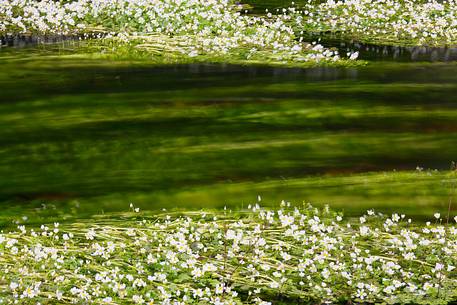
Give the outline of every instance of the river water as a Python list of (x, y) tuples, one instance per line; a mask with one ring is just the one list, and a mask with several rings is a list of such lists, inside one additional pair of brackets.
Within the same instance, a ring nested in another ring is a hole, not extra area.
[[(376, 57), (364, 68), (319, 68), (303, 69), (221, 65), (189, 65), (159, 66), (142, 63), (125, 63), (68, 56), (72, 42), (60, 43), (60, 47), (46, 47), (32, 39), (22, 43), (4, 43), (0, 53), (0, 206), (4, 207), (3, 220), (19, 215), (26, 209), (43, 205), (53, 205), (64, 214), (77, 208), (80, 218), (103, 212), (125, 210), (131, 201), (144, 209), (220, 207), (226, 205), (237, 209), (254, 202), (259, 194), (264, 205), (274, 205), (283, 199), (298, 203), (311, 202), (317, 205), (329, 204), (350, 213), (358, 213), (372, 207), (386, 211), (404, 211), (417, 215), (445, 210), (454, 182), (446, 171), (457, 158), (457, 64), (449, 58), (414, 62), (404, 58)], [(361, 49), (361, 57), (371, 57)]]

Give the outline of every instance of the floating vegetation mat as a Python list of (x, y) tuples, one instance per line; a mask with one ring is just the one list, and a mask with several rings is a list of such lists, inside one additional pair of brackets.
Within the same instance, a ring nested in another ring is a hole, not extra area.
[(230, 0), (76, 0), (70, 1), (38, 0), (0, 0), (0, 35), (69, 35), (95, 39), (101, 47), (97, 52), (137, 56), (139, 52), (164, 62), (196, 62), (200, 61), (213, 62), (275, 64), (305, 66), (318, 64), (335, 65), (352, 65), (359, 52), (340, 53), (334, 48), (328, 48), (304, 39), (312, 34), (334, 34), (343, 39), (353, 39), (360, 42), (385, 45), (418, 46), (457, 46), (457, 1), (440, 1), (434, 0), (418, 1), (404, 0), (400, 1), (386, 0), (310, 1), (304, 5), (284, 8), (272, 13), (267, 10), (263, 15), (244, 14), (246, 6)]
[(457, 1), (453, 0), (447, 1), (425, 0), (427, 1), (413, 0), (353, 0), (341, 1), (327, 0), (320, 3), (311, 1), (302, 8), (303, 20), (298, 20), (303, 31), (334, 33), (345, 39), (354, 39), (362, 42), (386, 45), (419, 46), (457, 46)]
[(415, 224), (404, 215), (395, 214), (387, 216), (371, 211), (359, 218), (343, 219), (342, 215), (327, 209), (318, 210), (308, 205), (295, 209), (284, 201), (277, 210), (263, 209), (257, 204), (244, 211), (190, 212), (150, 215), (144, 214), (134, 207), (130, 213), (106, 216), (82, 223), (44, 225), (39, 228), (18, 227), (17, 232), (2, 232), (0, 236), (0, 297), (3, 304), (54, 304), (58, 303), (89, 304), (303, 304), (365, 302), (444, 304), (456, 299), (457, 229), (454, 219), (435, 214), (431, 223)]
[[(30, 0), (0, 0), (0, 34), (9, 35), (25, 34), (38, 35), (80, 35), (93, 38), (94, 34), (104, 47), (103, 52), (115, 52), (118, 47), (122, 50), (129, 45), (156, 57), (179, 62), (186, 61), (239, 62), (269, 64), (285, 64), (306, 65), (319, 63), (330, 64), (348, 64), (357, 58), (358, 53), (351, 53), (340, 55), (336, 49), (328, 49), (318, 44), (305, 42), (295, 34), (294, 28), (289, 25), (294, 17), (294, 9), (288, 13), (271, 16), (254, 16), (241, 13), (243, 6), (227, 0), (99, 0), (91, 1), (85, 0), (63, 1), (46, 0), (42, 1)], [(127, 50), (133, 54), (132, 49)]]

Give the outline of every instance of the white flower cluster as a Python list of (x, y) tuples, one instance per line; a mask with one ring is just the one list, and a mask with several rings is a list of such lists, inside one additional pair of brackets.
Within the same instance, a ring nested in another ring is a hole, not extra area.
[(440, 46), (457, 44), (457, 1), (453, 0), (446, 1), (432, 0), (419, 1), (415, 0), (349, 0), (343, 1), (327, 0), (321, 3), (309, 3), (303, 7), (302, 14), (303, 18), (297, 19), (303, 29), (310, 31), (326, 32), (330, 31), (348, 38), (352, 38), (367, 42), (395, 44)]
[[(291, 61), (302, 62), (317, 61), (334, 62), (340, 59), (339, 52), (327, 49), (317, 44), (309, 44), (295, 37), (294, 29), (289, 25), (294, 11), (278, 15), (258, 16), (244, 15), (239, 11), (240, 7), (227, 0), (76, 0), (72, 1), (36, 0), (0, 0), (0, 33), (13, 34), (21, 33), (58, 34), (62, 35), (103, 32), (103, 37), (116, 37), (128, 42), (140, 43), (145, 48), (152, 46), (164, 49), (169, 44), (173, 45), (173, 50), (189, 57), (235, 55), (243, 59), (258, 60)], [(351, 60), (356, 59), (355, 55), (349, 55)]]
[(131, 218), (87, 224), (43, 226), (39, 229), (20, 227), (18, 231), (0, 234), (0, 301), (7, 304), (17, 303), (124, 304), (270, 304), (282, 296), (297, 303), (307, 301), (316, 303), (351, 302), (423, 303), (454, 300), (457, 287), (455, 267), (457, 263), (457, 226), (437, 218), (434, 224), (415, 225), (403, 215), (394, 214), (388, 218), (370, 211), (361, 218), (344, 221), (341, 215), (325, 209), (321, 211), (309, 206), (301, 209), (285, 207), (278, 210), (266, 210), (257, 205), (247, 212), (187, 213), (138, 219), (139, 212), (133, 212)]

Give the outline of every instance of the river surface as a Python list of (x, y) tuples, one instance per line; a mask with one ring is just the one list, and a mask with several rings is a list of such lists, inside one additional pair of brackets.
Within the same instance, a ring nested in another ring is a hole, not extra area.
[(454, 177), (446, 172), (457, 157), (457, 66), (453, 61), (409, 62), (378, 58), (363, 68), (318, 68), (302, 69), (202, 64), (166, 66), (84, 59), (70, 55), (66, 46), (48, 48), (26, 45), (0, 48), (0, 206), (3, 210), (2, 219), (19, 216), (27, 208), (51, 205), (64, 214), (78, 208), (78, 217), (84, 217), (103, 212), (127, 210), (130, 201), (144, 209), (229, 207), (238, 208), (244, 207), (262, 197), (262, 204), (275, 205), (283, 199), (296, 203), (310, 202), (319, 206), (326, 204), (356, 214), (372, 207), (385, 211), (404, 211), (416, 215), (446, 210), (453, 191)]

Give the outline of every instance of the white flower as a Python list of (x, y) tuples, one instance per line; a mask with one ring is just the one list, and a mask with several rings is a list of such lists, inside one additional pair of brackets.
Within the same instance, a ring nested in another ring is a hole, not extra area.
[(369, 228), (365, 226), (361, 226), (359, 229), (361, 237), (362, 236), (367, 236), (369, 234), (370, 230)]
[(281, 223), (281, 225), (284, 227), (286, 227), (294, 223), (294, 217), (292, 216), (285, 215), (281, 215), (279, 216)]
[(215, 293), (218, 294), (222, 294), (224, 291), (224, 286), (219, 284), (217, 285), (216, 286)]
[(56, 291), (56, 296), (57, 300), (61, 300), (63, 296), (63, 293), (59, 290)]
[(441, 271), (444, 267), (444, 265), (440, 263), (436, 263), (435, 268), (434, 266), (434, 271)]
[(359, 56), (359, 52), (358, 51), (356, 52), (352, 53), (349, 58), (351, 60), (356, 60), (358, 57)]
[(145, 302), (142, 296), (137, 295), (133, 295), (132, 297), (132, 301), (137, 304), (143, 304)]
[(412, 260), (416, 258), (414, 253), (410, 252), (405, 253), (403, 256), (406, 260)]
[(428, 282), (426, 282), (425, 284), (424, 282), (423, 289), (426, 291), (433, 288), (433, 284), (432, 284)]
[(228, 240), (232, 240), (236, 238), (236, 236), (237, 236), (235, 231), (230, 229), (229, 230), (228, 229), (226, 233), (226, 237)]
[(85, 235), (86, 239), (91, 240), (93, 240), (95, 238), (96, 234), (94, 229), (90, 229)]
[(217, 271), (217, 268), (214, 264), (210, 263), (205, 263), (202, 268), (203, 272), (213, 272)]
[(22, 295), (27, 298), (33, 298), (38, 295), (39, 291), (37, 286), (29, 286), (24, 290)]
[(194, 268), (191, 273), (193, 277), (198, 278), (202, 276), (203, 274), (202, 270), (199, 268)]
[(388, 286), (383, 289), (383, 291), (387, 294), (392, 294), (395, 290), (395, 286), (391, 285)]
[(198, 51), (196, 50), (191, 50), (193, 51), (189, 52), (188, 56), (191, 57), (195, 57), (199, 55)]
[(72, 287), (70, 290), (70, 293), (74, 295), (79, 294), (81, 291), (82, 290), (76, 287)]
[(398, 222), (400, 220), (400, 216), (399, 215), (395, 213), (395, 214), (392, 215), (392, 219), (394, 222)]
[(269, 284), (270, 288), (275, 289), (279, 288), (279, 286), (280, 286), (278, 282), (274, 281), (275, 282), (272, 282)]

